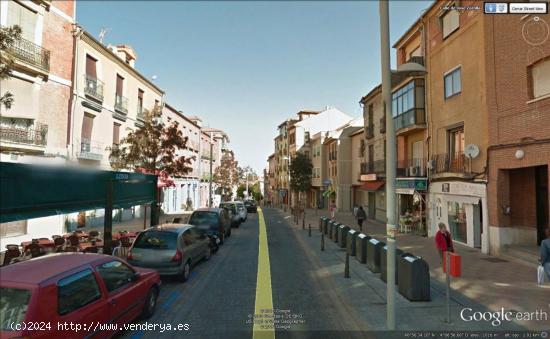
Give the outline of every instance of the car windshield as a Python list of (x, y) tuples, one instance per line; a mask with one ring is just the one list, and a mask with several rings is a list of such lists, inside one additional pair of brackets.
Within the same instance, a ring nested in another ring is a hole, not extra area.
[(31, 295), (31, 291), (26, 289), (12, 288), (1, 287), (0, 290), (0, 330), (5, 331), (11, 331), (10, 324), (17, 323), (21, 323), (24, 321), (28, 306), (29, 300)]
[(228, 203), (224, 203), (220, 204), (220, 207), (223, 208), (228, 209), (234, 212), (236, 212), (236, 206), (234, 204)]
[(154, 230), (150, 231), (147, 231), (140, 234), (134, 243), (134, 248), (155, 249), (171, 249), (176, 248), (177, 238), (177, 234), (173, 232), (159, 231)]
[(202, 228), (206, 225), (210, 227), (216, 227), (218, 224), (218, 214), (215, 212), (194, 212), (191, 217), (189, 221), (189, 224)]

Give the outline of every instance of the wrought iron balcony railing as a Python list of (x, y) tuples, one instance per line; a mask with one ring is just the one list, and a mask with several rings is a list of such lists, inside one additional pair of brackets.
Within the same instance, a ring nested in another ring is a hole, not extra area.
[(454, 155), (446, 153), (442, 154), (437, 154), (432, 156), (431, 161), (432, 161), (431, 172), (433, 174), (447, 173), (451, 173), (470, 174), (467, 163), (465, 155), (462, 153), (452, 154)]
[(82, 138), (80, 141), (80, 150), (77, 154), (78, 159), (97, 160), (101, 160), (103, 156), (103, 151), (102, 144), (88, 139)]
[(126, 97), (116, 94), (115, 99), (115, 104), (114, 106), (115, 110), (116, 110), (124, 114), (127, 114), (128, 112), (128, 100)]
[(24, 144), (28, 145), (41, 146), (46, 146), (47, 140), (48, 125), (44, 124), (36, 123), (26, 128), (13, 125), (14, 126), (0, 126), (0, 140), (3, 142), (8, 142)]
[(412, 158), (414, 159), (403, 160), (397, 161), (397, 175), (404, 177), (423, 177), (427, 175), (426, 166), (427, 161), (423, 158)]
[(422, 56), (412, 56), (405, 62), (410, 63), (416, 63), (421, 65), (424, 66), (424, 57)]
[(96, 78), (86, 74), (84, 75), (85, 79), (85, 86), (84, 90), (85, 94), (101, 102), (103, 102), (103, 89), (104, 83)]
[(408, 127), (414, 125), (421, 125), (426, 123), (425, 112), (423, 108), (415, 108), (417, 109), (412, 109), (403, 114), (401, 114), (393, 118), (394, 125), (396, 132), (400, 129)]
[(137, 119), (144, 121), (145, 119), (145, 112), (143, 106), (138, 103), (137, 108), (137, 113), (136, 115)]
[(361, 174), (373, 174), (371, 173), (380, 174), (384, 174), (385, 172), (385, 160), (375, 160), (377, 161), (368, 162), (364, 162), (360, 164), (360, 170)]
[(17, 59), (32, 66), (36, 67), (49, 73), (50, 67), (50, 51), (25, 39), (21, 38), (18, 39), (12, 44), (8, 46), (7, 51)]

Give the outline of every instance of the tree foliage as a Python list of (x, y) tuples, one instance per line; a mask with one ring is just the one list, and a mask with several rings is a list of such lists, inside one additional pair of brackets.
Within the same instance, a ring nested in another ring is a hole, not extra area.
[(119, 145), (111, 149), (110, 160), (112, 167), (117, 170), (119, 169), (142, 170), (148, 173), (156, 173), (163, 172), (170, 176), (176, 177), (185, 175), (191, 170), (190, 163), (193, 158), (182, 156), (180, 151), (186, 149), (187, 137), (184, 137), (177, 121), (166, 124), (161, 120), (161, 107), (155, 107), (152, 111), (145, 111), (144, 126), (136, 130), (131, 132), (121, 140)]
[(295, 191), (300, 192), (305, 192), (309, 190), (311, 186), (312, 172), (313, 166), (309, 157), (304, 154), (299, 152), (292, 160), (289, 168), (290, 174), (290, 188)]
[(238, 163), (235, 159), (234, 155), (232, 151), (224, 151), (220, 161), (220, 165), (217, 167), (213, 176), (213, 182), (216, 183), (224, 201), (231, 198), (233, 194), (233, 187), (238, 185), (242, 179), (242, 169), (238, 165)]
[[(21, 38), (21, 34), (22, 32), (19, 26), (15, 25), (10, 27), (0, 27), (0, 52), (2, 56), (2, 60), (0, 63), (0, 80), (4, 80), (9, 78), (13, 69), (14, 62), (13, 58), (10, 54), (6, 52), (10, 46), (14, 44), (17, 40)], [(14, 101), (13, 94), (9, 92), (5, 92), (4, 94), (0, 93), (0, 105), (3, 105), (6, 109), (10, 109)]]

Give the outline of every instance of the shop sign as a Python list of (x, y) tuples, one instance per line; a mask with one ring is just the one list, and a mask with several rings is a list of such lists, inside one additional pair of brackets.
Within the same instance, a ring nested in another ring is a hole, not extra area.
[(420, 191), (426, 191), (427, 189), (427, 179), (423, 178), (414, 178), (412, 179), (396, 179), (396, 190), (400, 190), (407, 191), (411, 190)]
[(376, 181), (377, 179), (377, 175), (373, 173), (374, 174), (364, 174), (360, 176), (360, 181)]

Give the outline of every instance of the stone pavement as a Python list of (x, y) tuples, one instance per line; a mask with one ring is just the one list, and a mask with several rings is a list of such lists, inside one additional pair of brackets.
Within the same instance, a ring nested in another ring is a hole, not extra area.
[[(502, 307), (506, 311), (533, 312), (537, 311), (546, 313), (546, 318), (541, 320), (523, 321), (517, 323), (529, 329), (550, 330), (550, 284), (538, 285), (536, 281), (536, 269), (531, 266), (520, 261), (510, 261), (482, 254), (479, 250), (456, 243), (455, 252), (462, 256), (462, 277), (452, 279), (453, 298), (463, 305), (470, 305), (472, 300), (492, 311), (500, 311)], [(409, 233), (397, 235), (397, 247), (405, 251), (422, 257), (429, 264), (432, 283), (432, 288), (444, 296), (445, 290), (445, 275), (442, 271), (438, 253), (435, 249), (434, 239), (430, 237), (424, 237)], [(385, 242), (385, 224), (369, 220), (363, 224), (363, 233)], [(318, 235), (319, 216), (329, 216), (329, 211), (309, 209), (306, 212), (306, 230), (309, 222)], [(336, 213), (335, 219), (339, 222), (358, 230), (358, 225), (351, 213)], [(300, 220), (299, 229), (303, 220)]]

